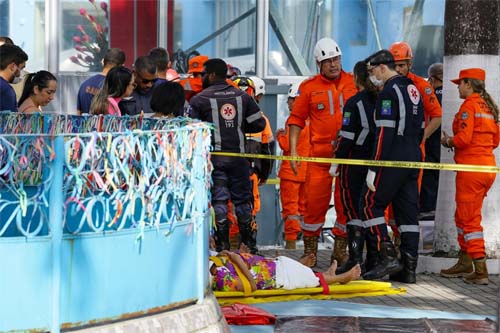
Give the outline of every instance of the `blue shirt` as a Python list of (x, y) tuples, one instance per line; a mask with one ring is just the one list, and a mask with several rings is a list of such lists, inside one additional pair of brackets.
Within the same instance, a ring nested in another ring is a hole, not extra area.
[(6, 111), (17, 112), (18, 110), (16, 96), (14, 89), (12, 87), (4, 78), (0, 77), (0, 111)]
[(102, 87), (103, 83), (105, 79), (105, 76), (101, 74), (98, 74), (91, 77), (84, 81), (80, 87), (78, 92), (77, 103), (77, 109), (83, 114), (87, 114), (90, 112), (90, 108), (91, 102), (94, 96), (99, 92)]
[(153, 86), (150, 90), (146, 92), (135, 90), (132, 94), (132, 96), (136, 103), (135, 106), (135, 113), (134, 115), (140, 114), (142, 110), (145, 114), (149, 114), (154, 113), (152, 109), (151, 108), (150, 103), (153, 91), (155, 86)]

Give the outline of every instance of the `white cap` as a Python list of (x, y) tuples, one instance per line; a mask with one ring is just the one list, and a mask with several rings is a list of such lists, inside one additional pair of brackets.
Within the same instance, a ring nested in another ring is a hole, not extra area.
[(259, 96), (260, 94), (264, 95), (265, 93), (265, 82), (260, 78), (256, 76), (251, 76), (250, 78), (253, 82), (255, 86), (255, 96)]
[(288, 93), (288, 97), (290, 98), (294, 98), (298, 96), (299, 94), (299, 89), (300, 83), (293, 83), (290, 87)]
[(316, 44), (314, 50), (314, 56), (317, 62), (320, 62), (326, 59), (329, 59), (337, 56), (341, 56), (341, 51), (338, 45), (333, 39), (329, 38), (321, 38)]

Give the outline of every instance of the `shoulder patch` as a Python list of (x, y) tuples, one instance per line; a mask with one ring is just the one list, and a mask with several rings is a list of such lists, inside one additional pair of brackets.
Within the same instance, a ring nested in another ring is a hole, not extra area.
[(419, 103), (420, 99), (420, 94), (418, 90), (415, 85), (411, 84), (410, 83), (407, 87), (407, 90), (409, 97), (413, 104), (417, 105)]
[(425, 89), (425, 93), (428, 95), (429, 95), (433, 92), (432, 91), (430, 87), (426, 87)]
[(392, 113), (392, 101), (390, 100), (382, 100), (381, 115), (388, 116), (390, 116)]
[(465, 113), (464, 111), (461, 115), (461, 119), (463, 120), (467, 120), (469, 117), (469, 115), (467, 111)]

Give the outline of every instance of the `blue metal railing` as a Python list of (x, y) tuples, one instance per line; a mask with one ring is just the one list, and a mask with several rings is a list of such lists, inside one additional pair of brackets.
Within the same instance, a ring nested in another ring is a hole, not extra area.
[[(47, 330), (58, 332), (61, 327), (71, 327), (166, 309), (173, 304), (203, 299), (207, 281), (206, 254), (209, 218), (208, 208), (210, 175), (209, 150), (209, 128), (206, 124), (185, 120), (158, 121), (136, 117), (115, 118), (98, 116), (23, 115), (0, 113), (0, 171), (0, 253), (8, 253), (0, 270), (0, 331)], [(102, 132), (103, 128), (113, 132)]]

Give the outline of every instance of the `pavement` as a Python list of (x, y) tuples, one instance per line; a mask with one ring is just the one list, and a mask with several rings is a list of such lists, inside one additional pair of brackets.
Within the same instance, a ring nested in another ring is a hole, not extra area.
[[(490, 275), (490, 283), (487, 285), (473, 285), (467, 284), (458, 278), (453, 279), (443, 278), (436, 274), (429, 274), (421, 273), (417, 275), (417, 284), (408, 284), (392, 282), (394, 287), (404, 287), (408, 291), (404, 294), (372, 297), (358, 297), (341, 300), (345, 302), (376, 305), (392, 306), (402, 308), (433, 311), (441, 311), (457, 313), (464, 313), (484, 316), (496, 321), (498, 308), (500, 277), (497, 275)], [(262, 255), (268, 256), (283, 255), (298, 260), (303, 253), (303, 250), (266, 249), (260, 251)], [(328, 268), (330, 261), (331, 249), (318, 250), (318, 263), (315, 270), (324, 271)]]

